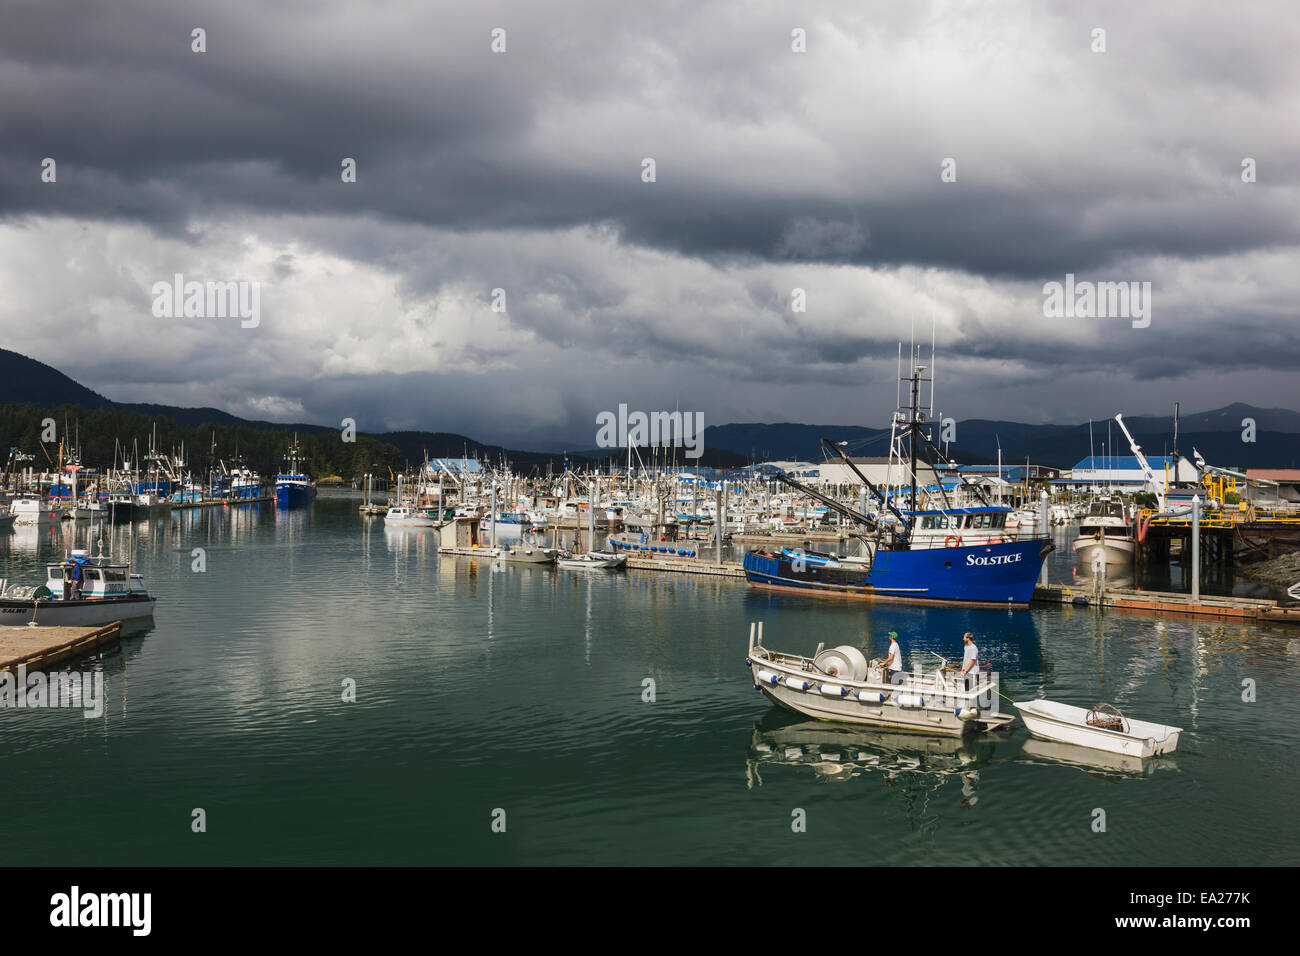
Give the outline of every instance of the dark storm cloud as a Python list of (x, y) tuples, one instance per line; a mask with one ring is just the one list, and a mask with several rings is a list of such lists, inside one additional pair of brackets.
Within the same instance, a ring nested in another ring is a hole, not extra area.
[[(6, 344), (23, 346), (20, 309), (58, 311), (80, 331), (52, 360), (122, 397), (206, 404), (332, 419), (347, 410), (397, 426), (427, 425), (409, 399), (413, 391), (488, 437), (514, 427), (510, 402), (463, 400), (487, 379), (535, 383), (532, 427), (582, 435), (589, 417), (638, 387), (645, 407), (667, 407), (686, 396), (711, 419), (823, 418), (869, 381), (891, 381), (897, 339), (935, 320), (951, 386), (986, 415), (1050, 414), (1116, 389), (1112, 376), (1140, 380), (1268, 385), (1296, 367), (1294, 254), (1300, 235), (1294, 18), (1284, 2), (1231, 10), (1206, 2), (1159, 11), (1117, 3), (928, 5), (659, 3), (289, 4), (0, 2), (0, 221), (14, 250), (27, 239), (48, 245), (14, 269)], [(171, 329), (149, 356), (133, 354), (122, 338), (158, 276), (199, 272), (265, 275), (268, 318), (258, 333), (234, 338), (201, 326)], [(1044, 318), (1041, 284), (1070, 274), (1156, 283), (1153, 327)], [(482, 306), (495, 286), (510, 293), (509, 315), (495, 317)], [(45, 156), (59, 161), (56, 186), (38, 180)], [(791, 28), (807, 29), (808, 53), (790, 51)], [(492, 28), (507, 29), (507, 53), (489, 52)], [(357, 159), (358, 182), (340, 183), (342, 158)], [(207, 53), (191, 53), (190, 30), (206, 29)], [(791, 312), (793, 288), (808, 291), (808, 313)], [(336, 315), (340, 287), (366, 288)], [(1105, 54), (1089, 49), (1096, 26), (1108, 30)], [(1243, 158), (1258, 163), (1258, 183), (1241, 181)], [(655, 158), (657, 182), (641, 182), (643, 157)], [(941, 182), (941, 162), (956, 159), (957, 182)]]
[[(825, 92), (814, 70), (829, 59), (830, 31), (813, 27), (805, 60), (788, 50), (789, 15), (764, 10), (746, 30), (739, 10), (677, 3), (617, 19), (597, 4), (571, 4), (551, 17), (522, 4), (366, 9), (239, 4), (189, 8), (140, 1), (112, 4), (7, 4), (0, 51), (5, 90), (0, 211), (133, 219), (177, 229), (192, 215), (219, 210), (352, 212), (455, 229), (549, 229), (603, 221), (617, 222), (624, 239), (695, 256), (739, 255), (876, 264), (917, 263), (1028, 278), (1109, 265), (1135, 254), (1208, 255), (1297, 241), (1294, 203), (1278, 203), (1271, 187), (1297, 181), (1282, 131), (1256, 128), (1248, 139), (1197, 128), (1217, 87), (1230, 86), (1248, 109), (1266, 108), (1286, 70), (1229, 42), (1230, 56), (1189, 25), (1167, 34), (1113, 6), (1097, 16), (1112, 23), (1110, 51), (1091, 54), (1087, 36), (1056, 25), (1025, 37), (1028, 68), (1019, 78), (1023, 101), (980, 105), (1002, 111), (986, 124), (965, 125), (921, 75), (896, 74), (884, 130), (872, 130), (883, 104), (861, 103), (834, 128), (820, 115), (800, 113), (800, 98)], [(577, 119), (565, 149), (542, 147), (533, 136), (557, 114), (600, 104), (623, 98), (647, 123), (636, 135)], [(870, 24), (846, 24), (841, 30), (862, 41), (924, 43), (935, 38), (901, 14)], [(838, 151), (845, 182), (782, 158), (800, 136)], [(1233, 187), (1241, 157), (1258, 151), (1267, 183), (1249, 192)], [(911, 125), (888, 117), (911, 106), (930, 128), (939, 151), (905, 140)], [(58, 192), (42, 189), (32, 172), (44, 154), (62, 163)], [(1151, 107), (1186, 111), (1184, 119), (1156, 118), (1157, 135), (1182, 138), (1153, 143), (1143, 130)], [(1079, 73), (1096, 83), (1095, 97), (1049, 90)], [(355, 188), (339, 188), (339, 161), (355, 156), (361, 173)], [(719, 142), (707, 150), (674, 128), (714, 130)], [(489, 53), (489, 29), (507, 26), (508, 53)], [(207, 29), (208, 53), (191, 53), (189, 32), (197, 24)], [(940, 161), (951, 154), (958, 162), (958, 182), (940, 183)], [(642, 156), (658, 160), (658, 183), (639, 182)], [(737, 129), (787, 117), (762, 136), (735, 137)], [(1208, 5), (1186, 20), (1212, 30), (1215, 16)], [(957, 34), (935, 56), (964, 51)], [(1022, 142), (1003, 139), (1020, 126)], [(826, 232), (851, 222), (848, 235)]]

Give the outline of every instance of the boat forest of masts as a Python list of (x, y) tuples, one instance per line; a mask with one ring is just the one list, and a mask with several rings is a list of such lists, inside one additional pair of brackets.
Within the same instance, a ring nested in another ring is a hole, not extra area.
[[(678, 462), (672, 449), (630, 447), (601, 466), (520, 475), (505, 461), (428, 458), (404, 474), (367, 475), (353, 482), (363, 499), (359, 510), (394, 526), (441, 528), (447, 549), (499, 549), (574, 555), (596, 550), (598, 533), (607, 552), (722, 561), (723, 541), (762, 546), (744, 557), (744, 570), (751, 583), (764, 586), (924, 598), (944, 594), (953, 600), (1026, 602), (1048, 551), (1048, 526), (1079, 522), (1070, 543), (1082, 567), (1132, 564), (1152, 529), (1162, 529), (1166, 543), (1192, 524), (1190, 498), (1203, 502), (1202, 530), (1238, 526), (1243, 516), (1226, 506), (1241, 474), (1198, 465), (1198, 482), (1179, 485), (1150, 466), (1118, 414), (1117, 421), (1145, 474), (1155, 506), (1141, 507), (1117, 490), (1032, 483), (1028, 466), (1020, 485), (1002, 481), (1002, 462), (992, 483), (963, 474), (933, 440), (933, 385), (924, 365), (913, 364), (894, 416), (887, 457), (875, 459), (874, 483), (840, 444), (823, 440), (824, 458), (839, 467), (840, 482), (790, 475), (774, 466), (705, 473)], [(267, 478), (250, 469), (236, 448), (227, 458), (211, 447), (201, 468), (188, 465), (184, 448), (161, 452), (153, 441), (117, 442), (111, 465), (85, 466), (76, 440), (33, 453), (11, 448), (0, 483), (0, 529), (14, 524), (135, 520), (207, 505), (273, 503), (282, 508), (310, 507), (317, 493), (295, 437), (287, 444), (283, 471)], [(933, 590), (932, 577), (957, 578), (954, 565), (965, 568), (969, 579)], [(931, 408), (922, 404), (924, 383), (931, 383)]]

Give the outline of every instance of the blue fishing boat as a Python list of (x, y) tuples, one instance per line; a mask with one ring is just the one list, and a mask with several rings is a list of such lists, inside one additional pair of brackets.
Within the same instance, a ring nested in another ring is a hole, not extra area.
[[(1046, 538), (1011, 539), (1003, 536), (1006, 508), (970, 508), (918, 509), (916, 467), (919, 441), (940, 452), (925, 430), (929, 417), (919, 407), (919, 390), (925, 366), (916, 365), (910, 378), (912, 405), (894, 419), (910, 438), (911, 488), (909, 509), (902, 511), (866, 477), (836, 443), (823, 439), (823, 447), (844, 461), (894, 519), (893, 525), (851, 507), (778, 471), (775, 477), (782, 483), (821, 502), (850, 523), (861, 526), (861, 555), (839, 556), (806, 550), (752, 551), (744, 555), (743, 568), (750, 585), (813, 594), (896, 600), (968, 604), (1025, 605), (1030, 602), (1045, 559), (1055, 547)], [(935, 547), (937, 535), (942, 533), (944, 546)]]
[(315, 501), (316, 489), (311, 479), (300, 466), (300, 449), (296, 434), (286, 457), (286, 472), (277, 475), (275, 481), (277, 508), (291, 508), (308, 507)]
[(900, 600), (1009, 605), (1024, 605), (1030, 602), (1044, 559), (1053, 547), (1049, 542), (1033, 539), (969, 547), (913, 549), (878, 549), (871, 558), (839, 558), (826, 554), (783, 549), (779, 552), (753, 551), (745, 555), (743, 565), (748, 581), (755, 586), (809, 593)]

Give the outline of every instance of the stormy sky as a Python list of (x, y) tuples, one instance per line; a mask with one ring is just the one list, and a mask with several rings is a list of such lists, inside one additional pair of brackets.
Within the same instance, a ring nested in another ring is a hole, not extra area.
[[(216, 406), (253, 418), (453, 431), (524, 447), (592, 447), (597, 412), (613, 408), (702, 410), (707, 423), (775, 421), (884, 425), (893, 407), (898, 340), (938, 340), (936, 409), (945, 415), (1061, 422), (1230, 404), (1299, 407), (1300, 21), (1290, 0), (1246, 4), (749, 2), (250, 2), (0, 0), (0, 345), (39, 358), (116, 400)], [(1082, 281), (1150, 282), (1152, 319), (1045, 317), (1043, 286), (1070, 273)], [(189, 280), (258, 283), (261, 319), (155, 316), (152, 286), (179, 273)], [(343, 182), (343, 160), (356, 160), (356, 182)], [(493, 289), (505, 290), (505, 312), (493, 311)]]

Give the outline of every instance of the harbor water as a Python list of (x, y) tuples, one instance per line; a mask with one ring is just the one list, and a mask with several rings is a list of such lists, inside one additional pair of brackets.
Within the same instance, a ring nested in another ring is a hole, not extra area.
[[(80, 666), (105, 673), (104, 716), (89, 720), (77, 709), (0, 709), (0, 770), (9, 782), (3, 796), (8, 864), (650, 864), (1293, 865), (1300, 861), (1300, 829), (1286, 795), (1300, 789), (1300, 633), (1287, 628), (1053, 606), (1000, 610), (826, 600), (751, 590), (743, 581), (649, 572), (575, 572), (438, 555), (434, 529), (386, 529), (382, 518), (359, 517), (356, 496), (322, 493), (310, 510), (278, 511), (270, 504), (197, 509), (105, 532), (105, 550), (132, 556), (158, 601), (154, 622), (109, 656)], [(1186, 728), (1176, 753), (1135, 766), (1031, 740), (1018, 720), (1010, 732), (971, 742), (820, 724), (776, 711), (754, 690), (744, 661), (749, 624), (762, 620), (767, 646), (809, 655), (819, 642), (852, 644), (883, 657), (885, 632), (898, 631), (906, 662), (934, 666), (931, 652), (960, 658), (962, 632), (970, 630), (1012, 699), (1048, 698), (1087, 707), (1105, 699), (1132, 716)], [(40, 580), (44, 563), (98, 535), (83, 522), (76, 528), (20, 528), (0, 538), (0, 559), (14, 582)], [(1055, 578), (1073, 570), (1061, 551), (1050, 565)]]

